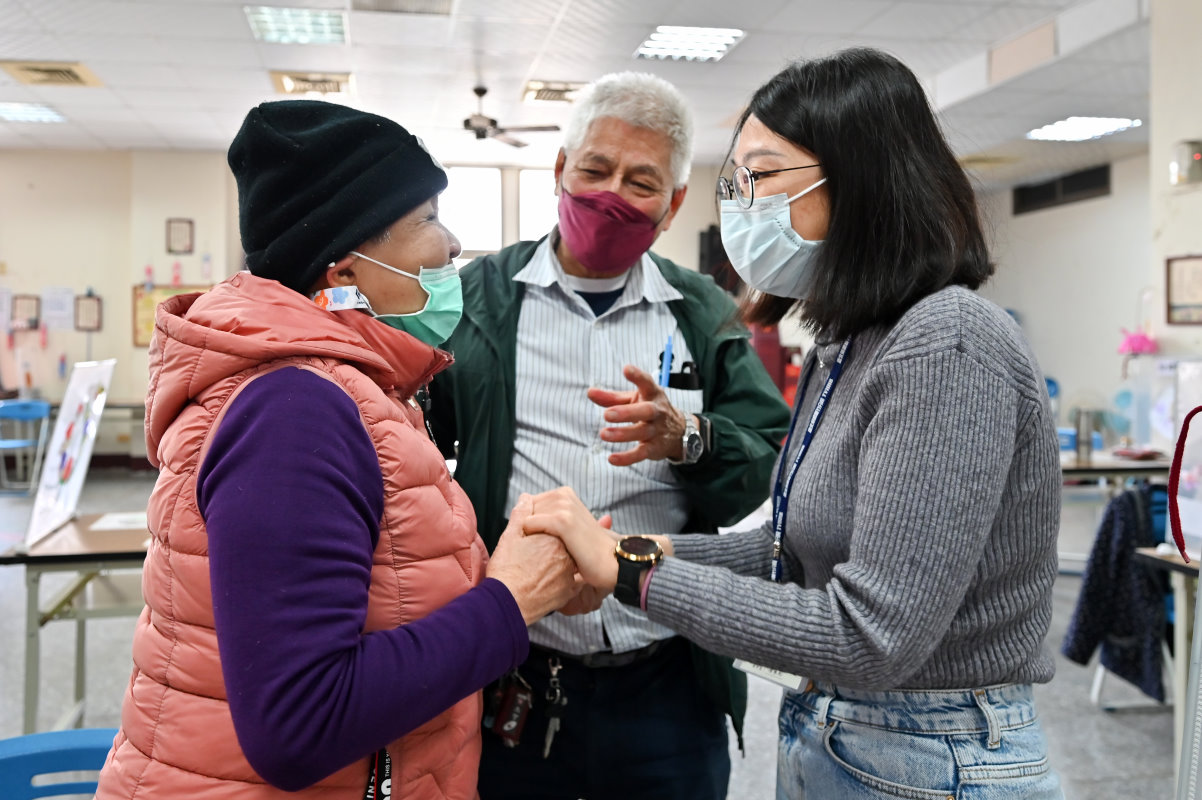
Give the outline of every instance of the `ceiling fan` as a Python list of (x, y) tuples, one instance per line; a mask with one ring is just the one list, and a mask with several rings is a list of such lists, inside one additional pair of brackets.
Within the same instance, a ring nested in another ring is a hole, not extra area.
[(474, 87), (473, 91), (478, 99), (478, 112), (464, 120), (464, 128), (473, 132), (477, 140), (492, 138), (515, 147), (526, 147), (527, 143), (508, 134), (515, 132), (548, 132), (561, 130), (558, 125), (526, 126), (499, 127), (496, 119), (485, 116), (483, 112), (483, 98), (488, 91), (486, 87), (481, 85)]

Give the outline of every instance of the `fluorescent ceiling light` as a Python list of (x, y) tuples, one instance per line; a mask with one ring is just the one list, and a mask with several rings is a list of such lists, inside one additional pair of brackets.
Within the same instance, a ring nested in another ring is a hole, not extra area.
[(12, 122), (22, 122), (59, 123), (67, 121), (63, 116), (48, 106), (35, 103), (9, 102), (0, 102), (0, 120)]
[(1092, 117), (1073, 116), (1028, 132), (1025, 137), (1032, 140), (1053, 141), (1081, 141), (1098, 138), (1142, 125), (1142, 121), (1137, 119)]
[(636, 51), (635, 56), (639, 58), (702, 61), (718, 61), (738, 42), (744, 37), (745, 31), (737, 29), (667, 26), (659, 26)]
[(245, 6), (244, 10), (255, 38), (268, 43), (295, 44), (346, 44), (347, 14), (343, 11), (263, 6)]

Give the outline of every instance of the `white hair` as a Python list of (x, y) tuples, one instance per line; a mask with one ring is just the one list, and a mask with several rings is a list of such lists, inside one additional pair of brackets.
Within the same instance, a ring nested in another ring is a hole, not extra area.
[(646, 128), (666, 135), (672, 143), (670, 168), (675, 187), (680, 188), (686, 184), (691, 168), (693, 128), (692, 115), (681, 93), (670, 83), (649, 73), (624, 72), (607, 74), (584, 88), (577, 96), (571, 117), (567, 124), (563, 146), (566, 152), (581, 147), (592, 123), (599, 118), (612, 117), (636, 127)]

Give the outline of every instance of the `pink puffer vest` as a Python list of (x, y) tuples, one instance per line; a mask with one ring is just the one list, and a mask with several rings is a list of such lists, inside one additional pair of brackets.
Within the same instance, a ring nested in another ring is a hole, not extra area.
[[(451, 478), (411, 398), (416, 388), (449, 363), (449, 356), (356, 312), (325, 312), (280, 284), (241, 273), (205, 295), (176, 297), (158, 308), (147, 405), (147, 447), (161, 471), (147, 510), (151, 539), (143, 573), (143, 591), (147, 604), (137, 624), (133, 649), (134, 669), (124, 702), (121, 728), (101, 776), (98, 798), (202, 798), (249, 800), (289, 797), (356, 800), (362, 799), (369, 769), (365, 758), (301, 792), (287, 793), (265, 784), (247, 762), (237, 742), (223, 684), (214, 628), (205, 527), (196, 504), (196, 477), (208, 441), (231, 397), (253, 377), (285, 365), (310, 369), (337, 383), (355, 400), (379, 456), (384, 478), (385, 508), (373, 561), (366, 631), (396, 627), (422, 617), (470, 589), (483, 578), (486, 555), (469, 501)], [(480, 747), (481, 694), (477, 692), (388, 747), (393, 763), (393, 798), (474, 798)]]

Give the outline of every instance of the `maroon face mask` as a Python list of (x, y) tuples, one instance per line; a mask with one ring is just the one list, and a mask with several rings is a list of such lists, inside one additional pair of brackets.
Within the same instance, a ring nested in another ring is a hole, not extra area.
[(572, 255), (591, 272), (609, 276), (618, 275), (630, 268), (653, 243), (659, 223), (613, 192), (603, 191), (573, 195), (561, 186), (558, 210), (560, 234)]

